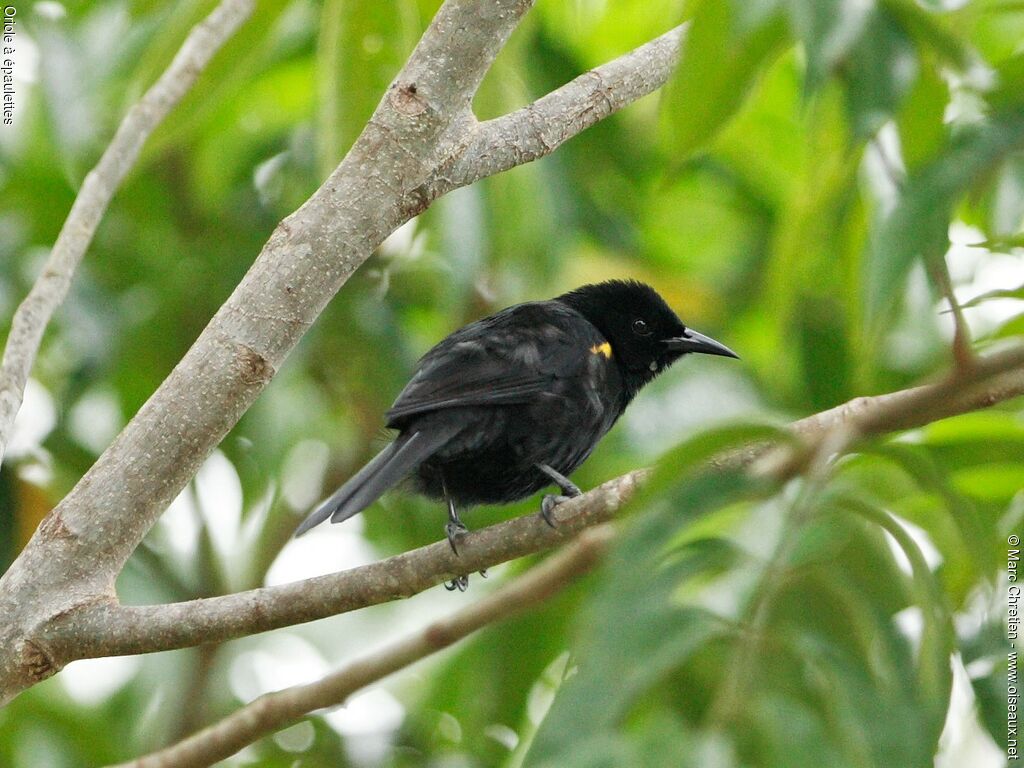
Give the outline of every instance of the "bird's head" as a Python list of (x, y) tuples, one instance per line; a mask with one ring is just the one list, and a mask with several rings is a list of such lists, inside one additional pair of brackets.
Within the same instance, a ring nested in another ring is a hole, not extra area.
[(724, 345), (685, 326), (660, 295), (648, 285), (635, 281), (613, 280), (597, 284), (586, 285), (560, 296), (558, 300), (572, 307), (598, 328), (611, 345), (611, 354), (622, 370), (631, 395), (681, 357), (692, 352), (739, 358), (734, 352)]

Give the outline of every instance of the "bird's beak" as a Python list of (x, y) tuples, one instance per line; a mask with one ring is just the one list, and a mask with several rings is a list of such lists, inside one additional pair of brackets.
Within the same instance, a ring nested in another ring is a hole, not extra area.
[(662, 340), (670, 352), (685, 353), (700, 353), (730, 357), (739, 359), (739, 356), (726, 346), (692, 329), (687, 329), (682, 336)]

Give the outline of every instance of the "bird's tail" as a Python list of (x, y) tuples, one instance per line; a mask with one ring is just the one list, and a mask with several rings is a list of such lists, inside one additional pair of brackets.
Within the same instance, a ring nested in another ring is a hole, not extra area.
[(456, 427), (449, 429), (433, 429), (426, 431), (403, 433), (351, 478), (298, 526), (294, 535), (299, 536), (328, 518), (334, 523), (343, 521), (359, 513), (414, 470), (457, 432)]

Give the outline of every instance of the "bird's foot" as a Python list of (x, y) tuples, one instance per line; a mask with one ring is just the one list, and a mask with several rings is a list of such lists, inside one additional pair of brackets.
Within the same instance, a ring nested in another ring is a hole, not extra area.
[(559, 488), (564, 496), (570, 498), (582, 495), (582, 490), (566, 477), (549, 466), (545, 464), (537, 464), (536, 467), (553, 481)]
[(554, 529), (557, 528), (557, 522), (554, 516), (554, 511), (557, 506), (562, 503), (569, 500), (571, 496), (561, 495), (547, 494), (543, 497), (540, 512), (540, 516), (548, 526)]
[(463, 575), (452, 578), (453, 579), (444, 583), (445, 590), (452, 591), (457, 590), (461, 592), (465, 592), (468, 589), (469, 581), (468, 575)]
[(456, 544), (456, 538), (469, 532), (468, 529), (463, 523), (457, 520), (450, 520), (445, 526), (445, 532), (449, 543), (454, 554), (458, 556), (458, 550)]
[[(469, 584), (469, 575), (463, 575), (454, 578), (449, 581), (443, 583), (446, 590), (451, 591), (457, 590), (464, 593), (468, 588)], [(483, 569), (478, 572), (482, 578), (488, 578), (488, 569)]]

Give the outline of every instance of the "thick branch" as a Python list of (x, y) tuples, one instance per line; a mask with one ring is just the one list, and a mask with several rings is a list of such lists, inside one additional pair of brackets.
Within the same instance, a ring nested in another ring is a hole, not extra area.
[(193, 85), (212, 57), (253, 11), (253, 0), (223, 0), (208, 17), (191, 31), (169, 67), (157, 81), (127, 113), (99, 162), (87, 175), (39, 277), (13, 317), (0, 371), (0, 458), (2, 462), (16, 415), (21, 405), (26, 383), (47, 325), (53, 313), (65, 298), (75, 271), (81, 261), (112, 198), (137, 159), (142, 147), (152, 132)]
[(524, 15), (533, 7), (535, 0), (447, 0), (439, 10), (392, 87), (398, 86), (398, 96), (408, 107), (435, 110), (442, 115), (471, 117), (470, 106), (479, 86), (494, 60)]
[[(37, 637), (39, 644), (65, 663), (76, 658), (154, 652), (228, 639), (309, 621), (416, 594), (443, 581), (552, 547), (586, 528), (608, 520), (631, 498), (647, 473), (641, 469), (618, 478), (555, 508), (559, 527), (553, 531), (535, 515), (516, 518), (469, 534), (460, 540), (460, 556), (454, 556), (446, 542), (440, 542), (361, 567), (303, 581), (228, 595), (161, 606), (121, 606), (114, 603), (89, 605), (50, 621)], [(808, 445), (813, 447), (838, 430), (864, 435), (878, 435), (925, 425), (938, 419), (983, 408), (1024, 394), (1024, 347), (1017, 347), (979, 359), (976, 365), (955, 378), (879, 396), (857, 398), (841, 406), (794, 422), (790, 429)], [(764, 456), (771, 446), (757, 445), (728, 455), (714, 464), (747, 465)]]
[(341, 704), (356, 691), (455, 643), (487, 625), (501, 621), (547, 600), (577, 578), (592, 569), (606, 550), (613, 532), (607, 525), (586, 531), (570, 546), (501, 589), (452, 615), (429, 626), (313, 683), (291, 687), (264, 695), (214, 725), (171, 747), (122, 765), (117, 768), (156, 768), (173, 765), (177, 768), (200, 768), (224, 759), (263, 736), (282, 728), (316, 710)]
[(435, 153), (455, 126), (463, 123), (466, 94), (531, 3), (515, 0), (447, 0), (438, 13), (347, 157), (315, 194), (279, 226), (248, 273), (179, 364), (102, 456), (51, 515), (51, 525), (60, 525), (74, 540), (76, 562), (86, 566), (75, 575), (96, 596), (104, 593), (155, 520), (268, 383), (296, 343), (348, 277), (392, 230), (426, 206), (405, 193), (419, 186)]

